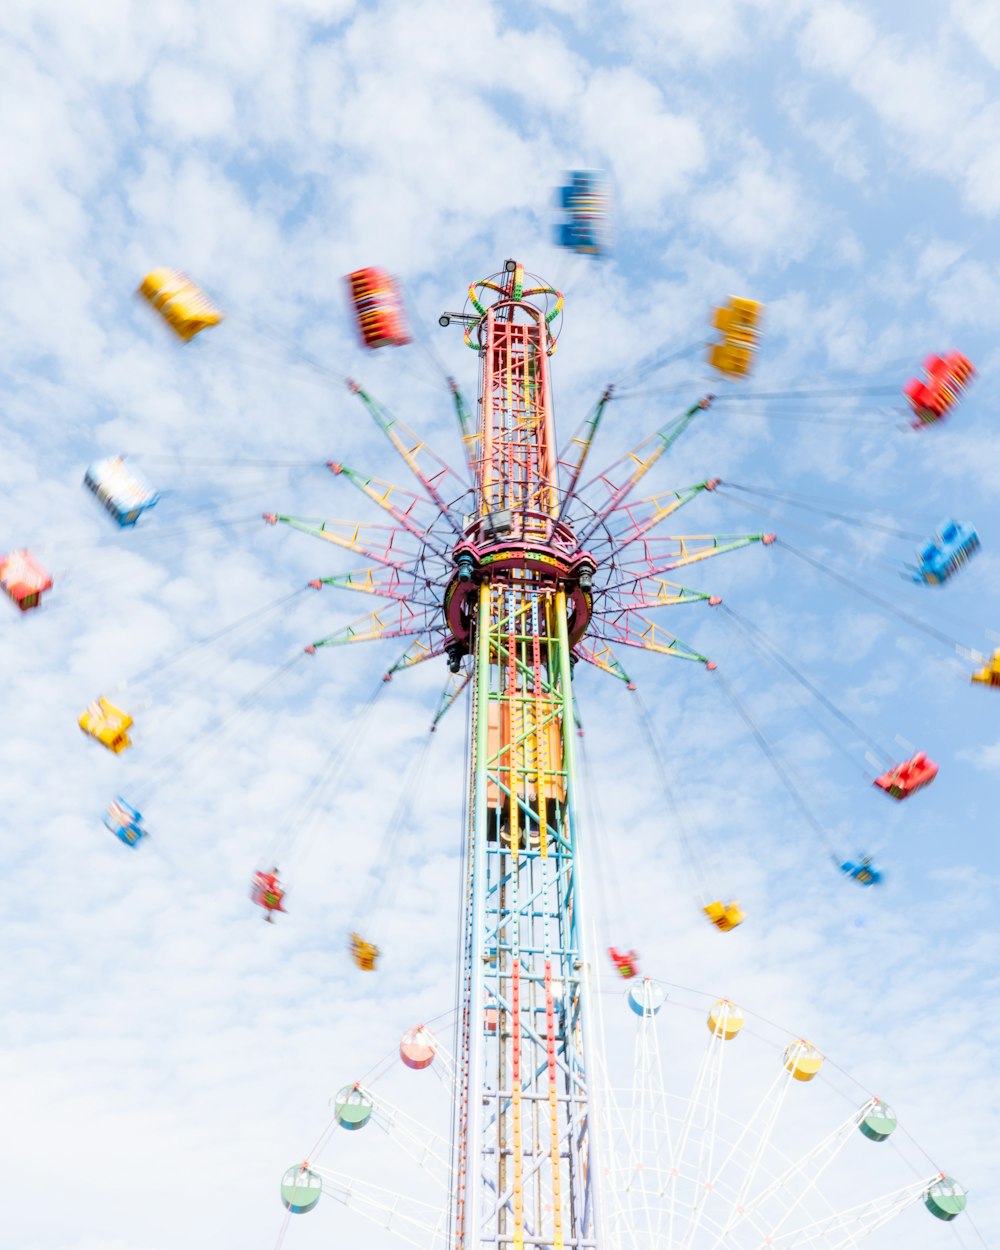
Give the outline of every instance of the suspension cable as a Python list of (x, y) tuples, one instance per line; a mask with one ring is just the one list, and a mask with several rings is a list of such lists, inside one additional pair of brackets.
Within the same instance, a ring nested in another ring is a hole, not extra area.
[(761, 399), (775, 400), (813, 398), (835, 398), (855, 396), (863, 397), (900, 394), (900, 387), (896, 384), (890, 385), (877, 385), (778, 392), (728, 392), (717, 397), (719, 400), (746, 401)]
[(972, 658), (977, 658), (979, 654), (958, 640), (900, 608), (872, 592), (861, 587), (853, 580), (838, 572), (801, 550), (778, 538), (774, 544), (794, 555), (828, 577), (847, 587), (856, 593), (915, 628), (955, 650), (958, 654)]
[(151, 676), (157, 675), (187, 656), (204, 648), (247, 625), (261, 621), (271, 614), (275, 614), (288, 604), (302, 596), (309, 587), (304, 586), (275, 601), (266, 604), (259, 607), (208, 635), (185, 646), (164, 658), (158, 659), (135, 674), (124, 679), (112, 688), (118, 690), (137, 684)]
[(796, 507), (838, 520), (865, 529), (874, 529), (892, 536), (920, 542), (926, 536), (881, 523), (850, 516), (819, 505), (806, 497), (789, 493), (723, 481), (716, 488), (722, 487), (780, 501)]
[(266, 468), (327, 469), (327, 461), (238, 458), (226, 457), (203, 457), (168, 454), (160, 454), (136, 452), (125, 452), (122, 457), (138, 462), (174, 464), (191, 467)]
[(748, 728), (805, 821), (815, 833), (829, 854), (839, 863), (834, 844), (826, 831), (813, 814), (788, 770), (729, 682), (715, 669), (716, 680)]
[(267, 689), (278, 681), (303, 658), (304, 653), (300, 649), (289, 659), (270, 672), (268, 676), (239, 700), (229, 711), (209, 722), (202, 731), (183, 742), (173, 751), (156, 764), (143, 780), (133, 782), (133, 789), (143, 786), (148, 790), (177, 763), (193, 753), (202, 749), (207, 742), (223, 733), (228, 726), (260, 699)]
[(662, 344), (641, 360), (631, 371), (624, 374), (614, 383), (614, 387), (634, 385), (640, 383), (646, 378), (680, 360), (693, 355), (704, 347), (704, 341), (697, 341), (677, 350), (669, 351), (667, 343)]
[[(759, 503), (728, 494), (723, 488), (717, 488), (717, 493), (742, 509), (779, 523), (818, 544), (826, 542), (829, 536), (823, 531), (808, 524), (802, 519), (789, 517)], [(866, 564), (875, 564), (883, 567), (888, 571), (906, 580), (905, 567), (900, 561), (883, 556), (866, 553), (861, 557)]]
[(706, 898), (710, 896), (706, 869), (685, 822), (669, 779), (669, 775), (652, 720), (640, 693), (637, 689), (633, 694), (645, 743), (653, 761), (661, 787), (676, 825), (682, 853), (693, 872), (697, 888), (703, 891)]
[(777, 645), (755, 625), (739, 615), (726, 604), (721, 604), (722, 611), (743, 631), (744, 635), (760, 654), (767, 655), (825, 707), (828, 712), (860, 738), (877, 754), (892, 764), (892, 757), (854, 721), (840, 709), (790, 662)]
[[(404, 778), (397, 801), (381, 838), (368, 873), (368, 881), (356, 914), (361, 918), (366, 917), (370, 926), (374, 916), (390, 907), (395, 891), (393, 887), (398, 883), (399, 873), (391, 871), (399, 839), (403, 826), (414, 807), (425, 773), (425, 767), (435, 736), (429, 730), (424, 733), (421, 749), (414, 757)], [(374, 906), (376, 893), (380, 888), (385, 890), (377, 908)]]
[[(808, 413), (799, 413), (774, 410), (750, 411), (743, 409), (738, 411), (741, 417), (796, 422), (808, 424), (854, 428), (858, 427), (885, 430), (886, 422), (884, 416), (873, 416), (862, 414), (851, 416), (825, 415), (818, 412)], [(682, 388), (676, 387), (616, 392), (617, 398), (623, 401), (640, 398), (660, 398), (677, 393)]]
[(321, 799), (335, 779), (339, 781), (345, 775), (357, 749), (363, 738), (373, 708), (386, 685), (384, 677), (380, 677), (376, 686), (346, 727), (343, 735), (327, 756), (320, 770), (316, 773), (301, 800), (290, 812), (270, 843), (265, 858), (273, 862), (280, 849), (285, 859), (294, 854), (304, 853), (312, 839), (314, 818)]

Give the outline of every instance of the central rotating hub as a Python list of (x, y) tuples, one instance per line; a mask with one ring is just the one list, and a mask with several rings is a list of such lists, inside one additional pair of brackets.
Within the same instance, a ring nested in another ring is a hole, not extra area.
[(501, 509), (470, 521), (461, 540), (454, 548), (456, 571), (446, 589), (443, 607), (453, 641), (447, 650), (453, 665), (472, 648), (479, 588), (481, 581), (500, 575), (517, 580), (520, 585), (533, 584), (540, 589), (564, 588), (567, 595), (567, 624), (571, 647), (584, 636), (592, 613), (592, 579), (597, 566), (589, 552), (579, 549), (572, 528), (544, 513)]

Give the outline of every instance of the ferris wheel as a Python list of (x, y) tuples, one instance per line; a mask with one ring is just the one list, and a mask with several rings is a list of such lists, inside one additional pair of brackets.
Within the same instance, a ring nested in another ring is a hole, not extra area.
[[(906, 1132), (892, 1106), (833, 1065), (816, 1045), (732, 1003), (644, 977), (630, 983), (593, 986), (606, 1042), (591, 1095), (601, 1127), (598, 1233), (591, 1243), (615, 1250), (706, 1250), (775, 1247), (831, 1250), (859, 1246), (931, 1245), (925, 1221), (951, 1222), (965, 1210), (967, 1198), (961, 1184), (940, 1170)], [(447, 1137), (433, 1131), (435, 1116), (426, 1103), (419, 1119), (406, 1114), (381, 1090), (384, 1084), (403, 1089), (410, 1071), (434, 1069), (442, 1081), (435, 1087), (440, 1101), (454, 1093), (455, 1061), (433, 1031), (422, 1025), (407, 1031), (400, 1040), (395, 1071), (383, 1062), (379, 1080), (346, 1084), (333, 1098), (334, 1116), (309, 1158), (289, 1167), (281, 1180), (281, 1198), (288, 1212), (278, 1244), (282, 1244), (292, 1216), (310, 1213), (324, 1200), (338, 1202), (397, 1241), (433, 1250), (447, 1246), (447, 1205), (452, 1185)], [(540, 1244), (526, 1221), (524, 1245)], [(556, 1196), (542, 1191), (549, 1212)]]
[[(596, 944), (585, 934), (590, 870), (579, 812), (578, 711), (573, 669), (581, 662), (635, 692), (623, 656), (631, 651), (685, 661), (719, 687), (752, 734), (825, 853), (852, 882), (867, 888), (882, 881), (870, 858), (846, 862), (768, 736), (717, 662), (664, 628), (653, 612), (697, 604), (721, 609), (762, 661), (779, 667), (815, 705), (818, 726), (844, 754), (867, 748), (875, 788), (899, 803), (933, 782), (938, 766), (920, 750), (903, 759), (867, 732), (760, 630), (710, 591), (673, 582), (673, 574), (721, 557), (776, 547), (843, 582), (843, 573), (769, 532), (663, 533), (669, 519), (712, 494), (755, 489), (708, 478), (636, 499), (639, 486), (687, 432), (737, 393), (688, 395), (682, 407), (616, 461), (591, 475), (590, 456), (609, 405), (630, 394), (628, 385), (608, 386), (570, 439), (557, 441), (550, 370), (564, 302), (560, 292), (510, 259), (501, 271), (470, 285), (465, 310), (440, 317), (459, 324), (481, 370), (477, 417), (449, 379), (466, 464), (459, 472), (353, 380), (348, 387), (418, 483), (414, 491), (332, 458), (319, 466), (381, 513), (378, 523), (268, 511), (262, 519), (364, 559), (365, 567), (308, 581), (384, 601), (373, 612), (310, 643), (166, 759), (187, 758), (301, 661), (324, 649), (392, 639), (405, 648), (384, 679), (439, 658), (450, 673), (434, 722), (468, 694), (468, 764), (459, 978), (452, 1059), (429, 1029), (414, 1028), (399, 1047), (404, 1068), (442, 1073), (444, 1118), (433, 1132), (425, 1113), (409, 1114), (366, 1078), (346, 1083), (337, 1093), (330, 1132), (285, 1174), (280, 1193), (290, 1216), (309, 1213), (326, 1194), (418, 1246), (569, 1248), (848, 1247), (922, 1208), (946, 1223), (964, 1211), (966, 1194), (950, 1176), (900, 1150), (895, 1114), (878, 1097), (836, 1087), (824, 1101), (828, 1067), (819, 1048), (796, 1035), (768, 1036), (768, 1027), (723, 999), (685, 1005), (681, 991), (641, 976), (635, 952), (611, 946), (615, 1009), (597, 971)], [(715, 310), (707, 363), (728, 386), (751, 372), (763, 313), (757, 301), (735, 297)], [(372, 348), (410, 343), (399, 291), (383, 270), (359, 270), (348, 279), (364, 344)], [(157, 270), (140, 290), (185, 340), (219, 323), (222, 314), (182, 275)], [(121, 528), (132, 528), (159, 496), (115, 459), (93, 466), (86, 483)], [(971, 365), (951, 352), (906, 394), (920, 427), (942, 421), (971, 379)], [(910, 576), (928, 586), (953, 577), (979, 547), (970, 527), (949, 522), (926, 544)], [(294, 819), (287, 838), (276, 837), (251, 878), (251, 896), (271, 923), (288, 910), (282, 876), (305, 822)], [(125, 845), (138, 849), (148, 835), (143, 812), (168, 766), (162, 762), (142, 794), (125, 786), (108, 804), (105, 825)], [(130, 747), (131, 714), (103, 695), (80, 718), (81, 729), (117, 756)], [(373, 1127), (394, 1140), (406, 1162), (387, 1176), (376, 1157), (367, 1176), (341, 1169), (344, 1145), (371, 1139)], [(741, 904), (704, 880), (693, 853), (699, 909), (716, 929), (729, 934), (745, 921)], [(704, 1058), (687, 1074), (661, 1038), (663, 1022), (674, 1015), (698, 1023)], [(370, 914), (348, 933), (350, 957), (362, 974), (377, 973), (381, 954)], [(45, 574), (24, 558), (16, 567), (21, 608), (37, 606)], [(375, 876), (387, 876), (403, 807), (383, 840)], [(631, 373), (633, 387), (676, 356), (658, 351)], [(314, 806), (332, 772), (326, 765), (306, 797)], [(339, 1141), (335, 1168), (322, 1161), (327, 1135)], [(205, 638), (206, 645), (258, 618), (253, 614)], [(875, 1150), (877, 1165), (857, 1159), (858, 1149)]]

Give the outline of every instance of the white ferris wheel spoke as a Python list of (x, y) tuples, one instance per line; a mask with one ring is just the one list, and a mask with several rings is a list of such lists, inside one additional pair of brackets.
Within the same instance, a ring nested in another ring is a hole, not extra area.
[[(636, 1169), (628, 1185), (629, 1190), (633, 1181), (639, 1181), (644, 1198), (647, 1192), (641, 1183), (646, 1169), (654, 1167), (660, 1151), (665, 1151), (669, 1158), (673, 1155), (671, 1131), (655, 1013), (648, 1009), (641, 1018), (636, 1040), (634, 1064), (636, 1098), (634, 1104), (634, 1117), (639, 1129), (635, 1161)], [(664, 1203), (643, 1203), (647, 1234), (652, 1245), (661, 1244), (663, 1236)], [(644, 996), (652, 992), (643, 985)]]
[(708, 1192), (707, 1185), (713, 1169), (723, 1062), (727, 1042), (717, 1026), (712, 1033), (698, 1072), (693, 1090), (679, 1134), (677, 1148), (671, 1157), (670, 1180), (670, 1211), (668, 1244), (673, 1245), (675, 1216), (677, 1208), (677, 1184), (681, 1167), (692, 1132), (697, 1132), (698, 1150), (696, 1173), (701, 1182), (696, 1199), (695, 1220), (700, 1219), (700, 1206)]
[(904, 1210), (920, 1200), (939, 1177), (937, 1172), (928, 1177), (844, 1211), (832, 1214), (812, 1223), (774, 1236), (767, 1235), (759, 1244), (762, 1249), (774, 1247), (778, 1250), (850, 1250), (872, 1232), (888, 1223)]
[(321, 1178), (323, 1194), (358, 1212), (369, 1220), (422, 1250), (437, 1250), (444, 1247), (446, 1239), (447, 1205), (446, 1200), (438, 1204), (426, 1203), (341, 1173), (310, 1164), (309, 1170)]
[(400, 1147), (429, 1177), (446, 1190), (450, 1187), (452, 1175), (448, 1144), (442, 1137), (427, 1130), (424, 1125), (370, 1090), (362, 1089), (363, 1093), (372, 1100), (373, 1106), (370, 1121), (398, 1143)]
[[(711, 1189), (715, 1189), (720, 1179), (731, 1166), (738, 1165), (738, 1158), (746, 1143), (753, 1143), (747, 1166), (736, 1197), (733, 1203), (730, 1219), (743, 1207), (761, 1164), (769, 1148), (772, 1136), (788, 1092), (794, 1079), (791, 1072), (783, 1066), (730, 1150), (711, 1182)], [(716, 1250), (724, 1238), (729, 1226), (728, 1222), (712, 1245), (712, 1250)]]
[[(623, 1199), (626, 1171), (620, 1161), (622, 1152), (614, 1147), (620, 1142), (630, 1142), (629, 1126), (609, 1077), (605, 1042), (606, 1034), (602, 994), (594, 991), (594, 964), (587, 963), (585, 982), (596, 1020), (591, 1058), (593, 1073), (591, 1084), (591, 1108), (596, 1114), (602, 1149), (601, 1168), (606, 1182), (601, 1188), (600, 1198), (607, 1206), (604, 1225), (613, 1245), (631, 1250), (640, 1250), (636, 1232), (629, 1224)], [(601, 949), (595, 927), (591, 925), (591, 950), (595, 952)]]
[(772, 1238), (791, 1217), (809, 1195), (818, 1189), (818, 1181), (847, 1144), (857, 1133), (859, 1125), (872, 1110), (879, 1105), (879, 1100), (872, 1097), (810, 1150), (804, 1153), (781, 1174), (748, 1201), (736, 1220), (727, 1225), (727, 1230), (735, 1225), (740, 1219), (757, 1211), (766, 1201), (782, 1192), (788, 1195), (789, 1204), (785, 1209), (781, 1219), (771, 1230)]

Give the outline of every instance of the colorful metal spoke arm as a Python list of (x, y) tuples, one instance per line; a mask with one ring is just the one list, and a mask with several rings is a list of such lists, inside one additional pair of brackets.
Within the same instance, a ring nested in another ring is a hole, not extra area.
[(472, 672), (450, 675), (440, 698), (439, 703), (431, 724), (431, 732), (435, 730), (438, 724), (467, 688), (472, 678)]
[(380, 566), (374, 566), (346, 573), (319, 578), (312, 584), (318, 586), (322, 585), (399, 600), (406, 603), (433, 606), (440, 598), (427, 590), (424, 580), (417, 578), (411, 570), (402, 570), (396, 567), (386, 569)]
[(425, 546), (441, 555), (445, 555), (445, 547), (430, 540), (428, 526), (421, 523), (420, 511), (427, 508), (429, 501), (425, 498), (379, 478), (362, 474), (338, 462), (330, 461), (327, 467), (335, 474), (345, 478), (370, 499), (390, 515)]
[(401, 570), (410, 565), (417, 559), (417, 551), (406, 551), (405, 546), (408, 535), (407, 531), (399, 527), (348, 521), (308, 519), (270, 513), (265, 515), (265, 520), (272, 524), (280, 523), (329, 542), (369, 559), (375, 560), (384, 567)]
[[(773, 534), (754, 534), (750, 535), (703, 535), (667, 536), (657, 540), (642, 540), (640, 548), (643, 554), (622, 563), (622, 572), (633, 573), (642, 578), (653, 578), (681, 567), (736, 551), (758, 542), (766, 546), (774, 542)], [(633, 585), (634, 576), (605, 588), (610, 591)]]
[[(719, 479), (710, 479), (691, 486), (660, 494), (632, 503), (624, 503), (612, 512), (608, 519), (616, 549), (620, 551), (640, 538), (688, 503), (695, 499), (704, 491), (713, 491)], [(615, 531), (613, 527), (619, 516), (627, 523), (621, 531)]]
[(632, 583), (623, 583), (605, 592), (595, 608), (594, 616), (601, 617), (631, 610), (645, 610), (668, 606), (676, 606), (698, 602), (719, 603), (719, 598), (706, 592), (698, 591), (655, 577), (637, 577)]
[(619, 616), (602, 618), (591, 636), (598, 641), (627, 646), (701, 663), (712, 668), (716, 667), (713, 662), (635, 611), (623, 611)]
[[(632, 450), (588, 483), (588, 487), (600, 481), (611, 495), (605, 505), (598, 509), (578, 540), (582, 547), (589, 537), (619, 506), (659, 459), (683, 433), (698, 414), (710, 406), (713, 397), (707, 396), (688, 409), (679, 417), (674, 418), (641, 442)], [(627, 477), (621, 479), (621, 471), (627, 471)], [(616, 484), (616, 478), (622, 481), (620, 485)]]
[(322, 647), (338, 646), (387, 638), (414, 637), (432, 632), (434, 626), (441, 621), (441, 611), (439, 606), (431, 608), (420, 607), (415, 610), (405, 603), (400, 604), (364, 616), (328, 636), (313, 643), (306, 650), (312, 652)]
[(608, 643), (596, 642), (592, 645), (584, 642), (578, 643), (574, 649), (574, 655), (602, 671), (624, 682), (630, 689), (634, 689), (634, 683)]
[(428, 631), (422, 634), (411, 643), (396, 662), (387, 670), (386, 680), (390, 679), (397, 672), (411, 668), (423, 662), (446, 654), (447, 642), (450, 636), (443, 628), (439, 631)]
[(481, 438), (478, 427), (469, 411), (462, 394), (454, 378), (449, 378), (448, 382), (460, 428), (463, 447), (467, 465), (472, 476), (477, 495), (480, 493), (481, 483), (480, 479), (481, 445)]
[(444, 496), (456, 499), (469, 492), (468, 484), (414, 432), (399, 419), (390, 414), (357, 383), (349, 379), (348, 388), (359, 396), (374, 421), (385, 434), (430, 497), (457, 537), (461, 537), (461, 528)]
[(574, 497), (581, 475), (606, 407), (612, 396), (612, 387), (608, 386), (592, 411), (571, 439), (569, 445), (559, 456), (559, 467), (569, 469), (570, 479), (562, 492), (562, 502), (557, 520), (561, 520), (566, 508)]

